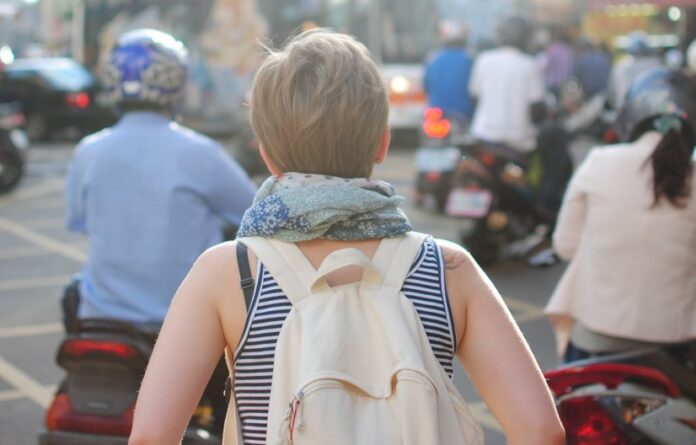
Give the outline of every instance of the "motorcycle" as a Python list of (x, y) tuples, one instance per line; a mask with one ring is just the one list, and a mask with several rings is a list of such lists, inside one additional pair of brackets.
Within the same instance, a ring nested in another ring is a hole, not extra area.
[[(460, 239), (479, 263), (489, 263), (499, 259), (525, 256), (546, 239), (555, 221), (556, 213), (564, 188), (572, 173), (572, 163), (567, 152), (568, 136), (561, 123), (551, 120), (540, 125), (539, 151), (550, 150), (552, 156), (564, 156), (544, 174), (542, 162), (530, 162), (524, 155), (504, 145), (479, 141), (469, 136), (466, 121), (448, 118), (439, 108), (428, 108), (425, 113), (420, 146), (416, 153), (417, 178), (415, 198), (416, 205), (425, 205), (429, 199), (437, 211), (461, 220)], [(539, 206), (539, 190), (545, 191), (545, 195), (556, 195), (555, 202)], [(543, 190), (546, 184), (543, 176), (548, 173), (548, 178), (555, 176), (552, 186), (561, 190)], [(531, 159), (550, 158), (549, 154)]]
[(571, 363), (545, 373), (546, 380), (554, 395), (557, 408), (566, 431), (567, 443), (577, 445), (687, 445), (696, 444), (696, 343), (661, 349), (648, 349), (587, 359)]
[[(551, 221), (544, 221), (536, 202), (536, 193), (529, 178), (527, 161), (516, 151), (503, 145), (479, 142), (466, 145), (462, 149), (462, 154), (452, 178), (451, 187), (445, 207), (445, 214), (467, 221), (460, 229), (460, 240), (480, 263), (486, 264), (500, 259), (520, 257), (525, 255), (545, 240), (550, 230)], [(552, 220), (555, 215), (546, 218)]]
[[(82, 319), (63, 341), (57, 353), (57, 363), (65, 370), (67, 375), (60, 385), (47, 411), (45, 418), (46, 431), (39, 436), (38, 445), (126, 445), (131, 430), (136, 399), (142, 378), (160, 328), (159, 324), (138, 324), (106, 319)], [(211, 383), (205, 392), (187, 429), (182, 444), (187, 445), (220, 445), (225, 412), (215, 412), (216, 397), (222, 397), (209, 388), (216, 387)], [(226, 366), (222, 363), (216, 370), (213, 379), (220, 383), (220, 393), (227, 375)]]
[(440, 212), (444, 212), (451, 187), (451, 181), (461, 155), (460, 146), (469, 142), (469, 137), (467, 133), (468, 125), (465, 118), (446, 117), (440, 108), (427, 108), (424, 113), (424, 120), (420, 130), (420, 144), (415, 156), (417, 175), (415, 195), (415, 204), (424, 206), (427, 200), (434, 201), (435, 208)]
[(0, 106), (0, 194), (9, 192), (18, 184), (22, 177), (24, 172), (25, 157), (24, 152), (29, 146), (29, 140), (24, 131), (25, 119), (20, 107), (16, 104), (12, 103), (2, 103)]

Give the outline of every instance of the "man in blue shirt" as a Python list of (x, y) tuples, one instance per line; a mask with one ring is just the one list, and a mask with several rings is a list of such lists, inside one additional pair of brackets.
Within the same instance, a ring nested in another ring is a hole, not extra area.
[(424, 87), (430, 106), (442, 109), (445, 116), (459, 118), (470, 121), (474, 110), (474, 106), (468, 88), (472, 65), (472, 58), (466, 53), (466, 28), (460, 23), (445, 21), (440, 24), (440, 38), (444, 46), (435, 53), (427, 64), (424, 81)]
[[(220, 145), (208, 138), (181, 126), (172, 120), (173, 110), (183, 97), (187, 78), (187, 55), (184, 46), (169, 35), (151, 30), (136, 30), (122, 36), (113, 51), (106, 72), (109, 91), (124, 112), (122, 119), (111, 128), (85, 138), (78, 146), (68, 173), (66, 191), (68, 230), (87, 234), (90, 239), (89, 251), (80, 282), (78, 318), (110, 318), (134, 322), (161, 322), (176, 290), (197, 257), (206, 249), (222, 241), (224, 225), (238, 225), (244, 212), (251, 204), (256, 188), (241, 168), (227, 156)], [(66, 327), (75, 326), (74, 314), (66, 313)]]
[(575, 69), (575, 76), (580, 84), (587, 99), (597, 94), (604, 93), (608, 85), (612, 66), (612, 62), (609, 55), (600, 50), (591, 40), (584, 38), (579, 41), (579, 54), (576, 60)]

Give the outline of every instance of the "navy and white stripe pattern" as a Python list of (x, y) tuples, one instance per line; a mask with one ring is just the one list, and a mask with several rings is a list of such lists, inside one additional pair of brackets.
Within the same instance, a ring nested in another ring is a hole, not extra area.
[[(235, 355), (234, 384), (234, 393), (241, 421), (244, 445), (265, 444), (268, 410), (273, 370), (274, 351), (281, 328), (292, 307), (288, 299), (265, 267), (259, 262), (256, 284), (246, 328)], [(456, 338), (445, 287), (443, 261), (441, 251), (432, 238), (428, 238), (424, 243), (412, 266), (402, 288), (404, 295), (411, 300), (422, 322), (434, 353), (443, 368), (451, 378), (453, 373), (452, 362), (456, 347)]]

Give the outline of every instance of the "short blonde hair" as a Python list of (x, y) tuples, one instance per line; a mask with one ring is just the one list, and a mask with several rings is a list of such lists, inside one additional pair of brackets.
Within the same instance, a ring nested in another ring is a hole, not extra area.
[(281, 51), (271, 51), (256, 75), (252, 89), (251, 124), (270, 159), (281, 170), (346, 177), (369, 177), (372, 171), (375, 155), (387, 126), (388, 106), (386, 91), (377, 68), (365, 46), (350, 36), (321, 29), (314, 29), (300, 34), (288, 42)]

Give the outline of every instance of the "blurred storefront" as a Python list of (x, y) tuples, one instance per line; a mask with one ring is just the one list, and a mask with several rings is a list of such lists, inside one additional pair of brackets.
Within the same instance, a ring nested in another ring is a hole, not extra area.
[(617, 49), (621, 49), (625, 41), (625, 35), (635, 30), (645, 31), (649, 36), (652, 45), (658, 48), (671, 48), (679, 46), (690, 40), (693, 35), (689, 23), (693, 21), (694, 13), (696, 9), (696, 0), (586, 0), (586, 11), (583, 22), (583, 33), (597, 40), (602, 41)]

